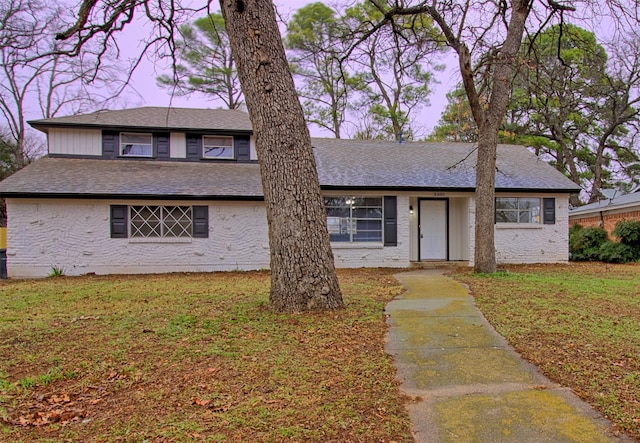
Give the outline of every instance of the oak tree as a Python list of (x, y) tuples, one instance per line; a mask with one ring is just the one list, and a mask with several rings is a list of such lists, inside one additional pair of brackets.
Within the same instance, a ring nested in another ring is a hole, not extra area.
[[(267, 215), (271, 261), (271, 282), (270, 303), (275, 310), (293, 312), (342, 308), (343, 302), (335, 270), (326, 222), (326, 216), (309, 134), (287, 61), (272, 2), (263, 0), (221, 0), (220, 4), (255, 136)], [(78, 11), (78, 19), (71, 27), (57, 35), (59, 39), (75, 41), (74, 49), (79, 52), (89, 39), (96, 38), (107, 45), (132, 18), (136, 10), (140, 10), (155, 27), (150, 40), (166, 42), (169, 53), (175, 48), (175, 21), (185, 9), (177, 10), (175, 4), (144, 2), (83, 0)]]

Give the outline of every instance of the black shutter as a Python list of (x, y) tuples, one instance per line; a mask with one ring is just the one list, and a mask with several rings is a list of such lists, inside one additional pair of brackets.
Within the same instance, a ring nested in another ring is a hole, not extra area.
[(544, 224), (555, 224), (555, 198), (543, 198), (543, 220)]
[(208, 238), (209, 229), (208, 212), (208, 206), (193, 206), (192, 209), (193, 223), (192, 236), (195, 238)]
[(397, 246), (397, 196), (384, 196), (384, 202), (383, 206), (384, 214), (384, 246)]
[(119, 153), (119, 133), (111, 131), (102, 131), (102, 157), (109, 159), (114, 159), (118, 157)]
[(202, 158), (202, 136), (193, 134), (186, 134), (186, 150), (187, 148), (186, 156), (188, 160), (197, 161)]
[(128, 231), (127, 227), (128, 223), (128, 206), (124, 205), (110, 205), (111, 219), (111, 238), (128, 238)]
[(154, 152), (154, 156), (159, 159), (168, 159), (170, 156), (170, 135), (167, 133), (159, 133), (157, 134), (153, 134)]
[(235, 136), (234, 139), (234, 144), (236, 159), (239, 161), (250, 161), (250, 140), (249, 136)]

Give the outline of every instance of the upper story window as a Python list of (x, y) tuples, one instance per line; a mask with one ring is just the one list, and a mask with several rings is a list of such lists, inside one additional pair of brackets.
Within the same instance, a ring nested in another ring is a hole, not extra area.
[(538, 198), (496, 198), (496, 223), (509, 223), (532, 224), (541, 224), (541, 200)]
[(233, 137), (215, 136), (203, 136), (203, 157), (206, 159), (234, 159)]
[(152, 134), (136, 133), (120, 133), (120, 156), (143, 157), (152, 157), (153, 153)]
[(383, 210), (382, 197), (325, 197), (325, 205), (327, 213), (327, 223), (331, 242), (382, 242), (383, 238), (382, 220)]

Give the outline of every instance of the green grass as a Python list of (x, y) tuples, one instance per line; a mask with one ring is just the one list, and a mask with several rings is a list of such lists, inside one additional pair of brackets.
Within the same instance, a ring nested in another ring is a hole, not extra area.
[(400, 396), (391, 359), (383, 351), (385, 328), (383, 305), (403, 290), (387, 270), (341, 271), (340, 278), (347, 308), (336, 312), (296, 315), (276, 314), (268, 308), (269, 276), (266, 272), (63, 278), (0, 282), (0, 441), (42, 442), (49, 441), (257, 441), (266, 442), (299, 441), (412, 441), (408, 417)]
[(497, 330), (524, 356), (554, 380), (570, 388), (597, 408), (620, 429), (640, 439), (640, 265), (614, 265), (598, 263), (587, 263), (561, 266), (522, 266), (509, 268), (509, 272), (490, 275), (458, 274), (454, 276), (470, 286), (480, 309)]

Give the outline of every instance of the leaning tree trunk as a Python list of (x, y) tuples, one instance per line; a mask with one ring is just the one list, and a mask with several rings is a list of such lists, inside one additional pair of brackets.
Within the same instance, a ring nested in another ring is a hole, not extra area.
[(489, 130), (479, 131), (476, 170), (476, 195), (475, 234), (475, 247), (474, 268), (475, 272), (488, 273), (496, 273), (495, 236), (494, 226), (495, 222), (495, 175), (497, 148), (497, 130)]
[(272, 2), (265, 0), (220, 0), (221, 7), (255, 136), (267, 214), (271, 263), (271, 282), (270, 303), (275, 310), (289, 312), (342, 308), (343, 302), (335, 271), (326, 222), (326, 215), (309, 134), (286, 58)]
[[(530, 3), (526, 0), (511, 0), (512, 7), (507, 34), (504, 43), (495, 57), (492, 79), (492, 87), (487, 109), (483, 113), (481, 109), (472, 110), (478, 126), (479, 139), (476, 172), (476, 238), (474, 271), (482, 273), (495, 273), (497, 268), (495, 252), (495, 182), (498, 132), (506, 112), (513, 78), (516, 71), (515, 59), (521, 43), (527, 18), (530, 11)], [(470, 58), (463, 57), (465, 51), (459, 51), (459, 55), (463, 79), (471, 84)], [(479, 102), (475, 100), (475, 105), (479, 107)]]

